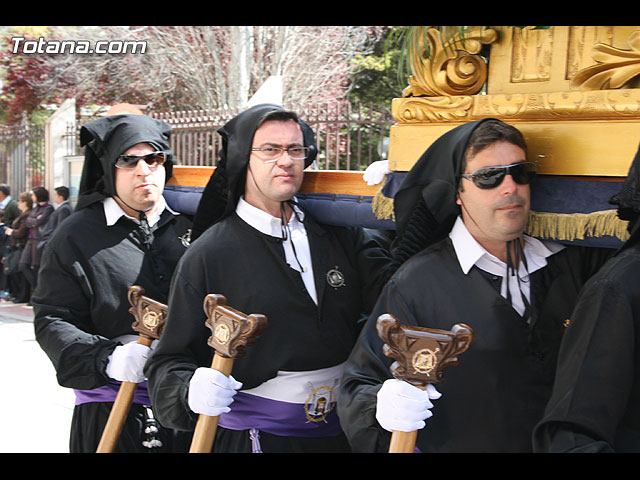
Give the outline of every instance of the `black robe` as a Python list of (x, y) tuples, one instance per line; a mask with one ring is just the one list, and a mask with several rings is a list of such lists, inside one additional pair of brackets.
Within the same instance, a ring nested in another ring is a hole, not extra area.
[(417, 448), (422, 452), (531, 452), (531, 431), (541, 416), (552, 386), (559, 343), (577, 296), (583, 283), (596, 271), (610, 251), (571, 246), (548, 258), (548, 265), (531, 274), (532, 321), (528, 325), (499, 293), (501, 278), (491, 276), (474, 266), (467, 275), (462, 272), (450, 239), (445, 238), (412, 257), (396, 273), (384, 289), (347, 364), (338, 401), (341, 424), (355, 452), (387, 452), (391, 434), (380, 427), (375, 418), (376, 396), (382, 382), (391, 377), (389, 368), (393, 360), (382, 353), (382, 342), (376, 330), (376, 321), (379, 315), (390, 312), (403, 324), (449, 330), (457, 323), (465, 323), (473, 329), (474, 338), (469, 350), (460, 356), (460, 365), (444, 368), (444, 381), (436, 386), (443, 396), (434, 402), (433, 416), (426, 420), (426, 427), (418, 433)]
[[(186, 249), (181, 239), (192, 224), (184, 215), (174, 215), (165, 209), (154, 229), (154, 239), (150, 249), (144, 244), (140, 226), (123, 216), (113, 226), (107, 227), (103, 205), (97, 202), (69, 216), (54, 233), (44, 250), (37, 288), (32, 298), (36, 339), (52, 362), (60, 385), (66, 387), (81, 390), (95, 389), (113, 382), (105, 373), (109, 355), (119, 343), (114, 338), (125, 334), (138, 335), (131, 327), (134, 320), (129, 312), (128, 289), (133, 285), (143, 286), (146, 295), (166, 304), (173, 269)], [(72, 425), (72, 443), (77, 435), (81, 437), (87, 451), (95, 451), (104, 423), (96, 424), (94, 415), (100, 410), (101, 422), (105, 421), (111, 405), (90, 404), (79, 405), (76, 410), (92, 409), (83, 427), (74, 421)]]
[[(309, 241), (318, 300), (317, 306), (307, 292), (300, 274), (286, 264), (282, 240), (262, 233), (247, 224), (234, 213), (208, 229), (192, 245), (181, 261), (174, 276), (169, 301), (169, 312), (163, 336), (144, 369), (156, 413), (162, 423), (173, 428), (187, 430), (194, 428), (198, 416), (189, 409), (187, 398), (189, 382), (196, 368), (211, 366), (213, 351), (206, 343), (211, 331), (206, 327), (203, 300), (208, 293), (224, 294), (228, 305), (246, 314), (264, 314), (268, 320), (268, 327), (252, 347), (246, 348), (246, 356), (234, 361), (232, 376), (243, 383), (243, 389), (253, 388), (274, 377), (280, 371), (302, 372), (332, 367), (346, 361), (368, 312), (373, 306), (382, 286), (376, 283), (381, 264), (388, 262), (387, 253), (365, 230), (321, 225), (306, 213), (304, 221)], [(246, 451), (249, 440), (247, 431), (233, 431), (218, 427), (214, 451)], [(290, 437), (287, 451), (312, 443), (308, 448), (326, 449), (332, 442), (316, 445), (320, 439)], [(334, 268), (343, 274), (343, 284), (332, 286), (327, 282), (327, 273)], [(263, 442), (263, 451), (269, 452), (268, 442)]]
[(640, 348), (640, 289), (637, 284), (640, 277), (640, 244), (636, 243), (615, 256), (586, 284), (573, 314), (571, 324), (564, 337), (560, 353), (555, 387), (543, 420), (534, 430), (534, 449), (541, 452), (640, 452)]

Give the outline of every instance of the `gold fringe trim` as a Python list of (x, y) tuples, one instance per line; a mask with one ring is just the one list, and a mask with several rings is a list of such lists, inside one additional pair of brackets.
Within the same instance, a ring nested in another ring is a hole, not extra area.
[[(588, 237), (595, 237), (610, 236), (615, 237), (624, 242), (629, 238), (627, 228), (628, 222), (618, 219), (617, 210), (604, 210), (587, 213), (555, 213), (531, 211), (528, 225), (525, 233), (533, 237), (567, 241), (582, 240)], [(390, 219), (395, 220), (393, 199), (383, 195), (379, 190), (372, 200), (372, 210), (377, 219)]]
[(531, 211), (526, 234), (535, 237), (570, 241), (587, 237), (613, 236), (623, 241), (627, 240), (629, 236), (627, 229), (628, 222), (618, 219), (617, 210), (605, 210), (588, 213), (575, 213), (569, 214), (538, 212)]
[(379, 190), (373, 198), (372, 201), (372, 210), (376, 217), (377, 218), (382, 220), (387, 219), (392, 219), (395, 223), (394, 202), (393, 198), (389, 198), (382, 194), (382, 190)]

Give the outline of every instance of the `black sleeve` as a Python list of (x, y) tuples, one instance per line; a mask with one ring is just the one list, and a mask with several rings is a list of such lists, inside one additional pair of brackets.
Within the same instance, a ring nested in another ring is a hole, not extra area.
[(366, 313), (369, 313), (375, 305), (384, 286), (389, 278), (386, 274), (386, 270), (391, 260), (388, 248), (388, 238), (381, 232), (376, 230), (363, 228), (354, 228), (356, 250), (357, 266), (362, 287), (362, 293), (363, 305)]
[(562, 342), (553, 393), (543, 419), (534, 430), (533, 441), (535, 452), (600, 452), (613, 451), (617, 429), (623, 418), (630, 401), (634, 375), (634, 368), (637, 364), (635, 338), (634, 314), (633, 303), (624, 292), (624, 285), (604, 279), (589, 283), (582, 292)]
[(80, 389), (92, 389), (106, 384), (109, 380), (105, 372), (109, 356), (118, 343), (95, 333), (95, 329), (91, 322), (90, 305), (91, 287), (79, 262), (75, 262), (63, 253), (48, 248), (43, 255), (39, 276), (38, 287), (32, 298), (34, 309), (34, 324), (36, 340), (53, 363), (59, 384), (65, 387)]
[(414, 318), (398, 291), (393, 278), (385, 287), (355, 346), (345, 367), (345, 371), (338, 397), (338, 413), (342, 427), (352, 447), (354, 452), (387, 452), (392, 434), (379, 425), (375, 417), (378, 391), (385, 380), (391, 378), (390, 367), (393, 360), (383, 354), (383, 343), (378, 334), (376, 326), (378, 316), (384, 313), (390, 313), (409, 322)]

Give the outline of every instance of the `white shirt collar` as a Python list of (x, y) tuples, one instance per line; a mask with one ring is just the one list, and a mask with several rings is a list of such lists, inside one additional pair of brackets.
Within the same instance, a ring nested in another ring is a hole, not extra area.
[[(124, 211), (114, 199), (113, 197), (108, 197), (102, 200), (107, 226), (112, 226), (123, 216), (139, 224), (139, 219), (128, 215)], [(165, 209), (169, 210), (172, 214), (176, 215), (177, 213), (172, 210), (167, 204), (163, 196), (161, 194), (159, 201), (160, 208), (152, 215), (147, 219), (150, 226), (156, 225), (162, 213)]]
[[(243, 196), (241, 196), (236, 207), (236, 212), (241, 219), (262, 233), (278, 238), (282, 238), (282, 228), (281, 219), (274, 216), (252, 205), (245, 201)], [(304, 212), (294, 205), (293, 207), (297, 215), (292, 215), (289, 224), (290, 231), (293, 231), (301, 228), (304, 229), (303, 224), (297, 219), (304, 220)]]
[[(459, 216), (449, 235), (451, 239), (462, 270), (466, 275), (474, 265), (497, 278), (501, 276), (500, 293), (504, 298), (509, 298), (508, 292), (511, 292), (511, 304), (520, 316), (526, 315), (525, 297), (530, 303), (530, 286), (529, 275), (547, 265), (547, 258), (563, 249), (563, 245), (553, 242), (539, 240), (535, 238), (523, 235), (524, 243), (524, 253), (527, 263), (527, 268), (518, 268), (517, 277), (513, 275), (507, 275), (507, 267), (505, 263), (488, 252), (478, 243), (468, 231), (462, 220)], [(530, 316), (525, 320), (530, 321)]]
[[(490, 273), (501, 276), (506, 275), (506, 264), (483, 248), (469, 232), (459, 216), (449, 234), (461, 267), (466, 275), (474, 264)], [(527, 262), (527, 270), (519, 268), (519, 275), (524, 278), (535, 271), (546, 266), (548, 257), (563, 249), (563, 245), (554, 242), (544, 241), (526, 235), (522, 235), (525, 241), (524, 252)]]

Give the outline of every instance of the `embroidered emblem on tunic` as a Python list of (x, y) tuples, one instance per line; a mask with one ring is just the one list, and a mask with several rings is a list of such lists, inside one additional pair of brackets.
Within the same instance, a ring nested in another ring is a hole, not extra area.
[(336, 378), (333, 387), (327, 386), (322, 386), (315, 388), (309, 383), (311, 391), (304, 405), (307, 423), (312, 422), (316, 423), (321, 422), (326, 422), (327, 415), (334, 409), (336, 404), (335, 397), (335, 388), (338, 381)]
[(184, 247), (188, 247), (190, 246), (191, 236), (191, 229), (188, 229), (186, 233), (182, 236), (180, 236), (178, 237)]
[(345, 286), (345, 279), (343, 273), (339, 271), (338, 265), (336, 267), (328, 271), (326, 275), (326, 278), (329, 285), (334, 288), (338, 288), (344, 286)]

